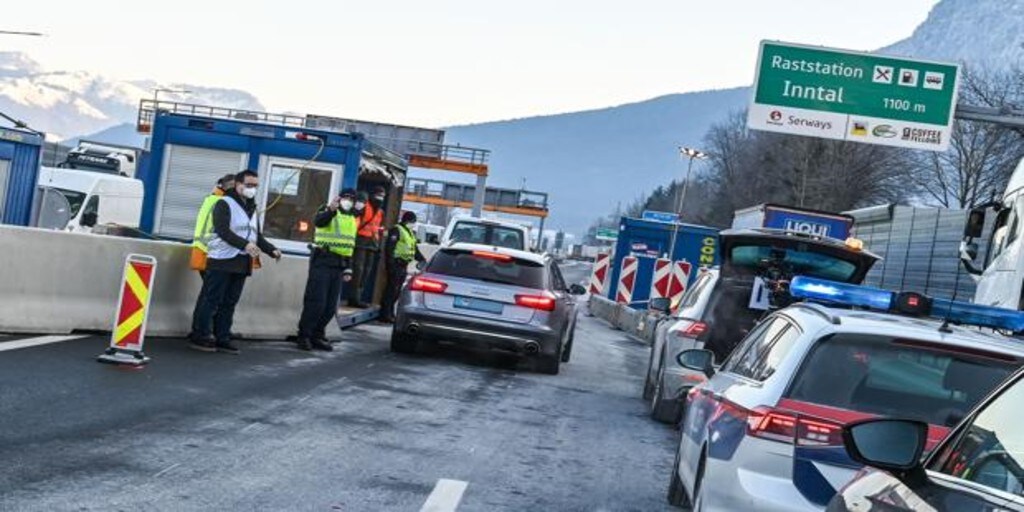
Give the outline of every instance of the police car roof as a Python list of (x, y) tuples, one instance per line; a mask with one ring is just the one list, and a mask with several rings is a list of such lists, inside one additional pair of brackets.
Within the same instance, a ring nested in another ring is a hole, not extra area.
[(822, 317), (822, 313), (829, 317), (826, 322), (832, 324), (835, 331), (871, 334), (890, 334), (898, 337), (1005, 354), (1020, 358), (1024, 356), (1024, 341), (981, 330), (975, 327), (950, 325), (950, 333), (940, 331), (942, 320), (929, 317), (915, 317), (863, 310), (854, 310), (828, 307), (811, 303), (797, 303), (790, 307)]
[(514, 258), (529, 261), (538, 264), (544, 264), (549, 255), (545, 254), (540, 254), (519, 250), (490, 245), (476, 244), (461, 242), (456, 242), (443, 248), (443, 250), (454, 250), (470, 252), (475, 251), (481, 251), (506, 255), (510, 256)]

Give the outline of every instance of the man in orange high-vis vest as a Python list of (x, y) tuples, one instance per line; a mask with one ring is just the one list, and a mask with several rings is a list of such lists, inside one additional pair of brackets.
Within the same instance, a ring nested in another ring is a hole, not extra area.
[(380, 251), (383, 226), (383, 207), (386, 193), (384, 187), (376, 186), (368, 196), (365, 192), (360, 192), (356, 204), (357, 211), (362, 207), (360, 222), (353, 261), (353, 274), (348, 301), (349, 307), (365, 308), (370, 305), (363, 300), (364, 291), (370, 278), (369, 274)]

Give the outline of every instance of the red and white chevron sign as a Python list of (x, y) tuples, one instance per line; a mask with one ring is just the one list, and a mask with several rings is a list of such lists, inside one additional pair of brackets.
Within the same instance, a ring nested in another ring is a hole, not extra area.
[(621, 265), (621, 270), (616, 295), (616, 302), (628, 305), (632, 302), (633, 293), (636, 280), (639, 263), (637, 257), (628, 256), (623, 258)]
[(670, 285), (670, 292), (667, 296), (671, 299), (672, 308), (673, 312), (677, 309), (687, 288), (691, 271), (693, 266), (685, 260), (675, 262), (672, 266), (672, 273)]
[(611, 260), (610, 254), (605, 253), (601, 253), (596, 256), (589, 285), (589, 294), (599, 296), (604, 294), (609, 273)]
[(657, 259), (654, 264), (652, 284), (650, 294), (650, 299), (663, 298), (670, 297), (672, 278), (672, 268), (671, 261), (667, 259)]

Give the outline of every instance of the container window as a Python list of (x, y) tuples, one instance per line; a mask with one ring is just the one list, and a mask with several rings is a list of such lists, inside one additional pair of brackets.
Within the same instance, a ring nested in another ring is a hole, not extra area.
[(328, 170), (304, 169), (296, 166), (273, 163), (266, 177), (267, 191), (264, 208), (265, 212), (263, 231), (267, 238), (300, 242), (308, 242), (312, 240), (314, 228), (313, 220), (318, 209), (329, 201), (333, 172)]

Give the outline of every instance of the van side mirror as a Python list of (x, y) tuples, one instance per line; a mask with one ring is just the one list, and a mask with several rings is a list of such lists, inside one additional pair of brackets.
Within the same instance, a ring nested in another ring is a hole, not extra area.
[(681, 367), (691, 370), (698, 371), (702, 373), (709, 378), (713, 376), (715, 372), (714, 365), (714, 353), (708, 350), (702, 349), (691, 349), (680, 352), (677, 356), (677, 361)]
[(978, 238), (983, 235), (986, 213), (986, 208), (982, 207), (978, 207), (970, 210), (964, 230), (964, 238)]
[(98, 220), (98, 216), (96, 212), (86, 212), (82, 214), (79, 224), (84, 227), (88, 227), (90, 228), (95, 226)]
[(977, 259), (979, 250), (977, 244), (973, 243), (963, 243), (961, 246), (960, 258), (965, 260), (974, 262)]
[(587, 290), (582, 285), (573, 283), (575, 284), (570, 285), (569, 289), (569, 293), (573, 295), (583, 295), (587, 293)]
[(850, 424), (843, 428), (842, 435), (845, 448), (852, 459), (858, 463), (891, 472), (901, 476), (912, 470), (919, 469), (927, 440), (928, 424), (914, 420), (880, 419), (871, 419)]
[(666, 314), (669, 314), (671, 311), (671, 299), (663, 297), (658, 298), (654, 298), (649, 300), (648, 306), (650, 310)]

